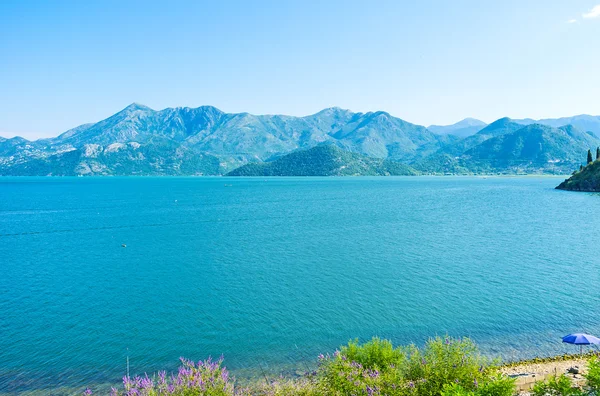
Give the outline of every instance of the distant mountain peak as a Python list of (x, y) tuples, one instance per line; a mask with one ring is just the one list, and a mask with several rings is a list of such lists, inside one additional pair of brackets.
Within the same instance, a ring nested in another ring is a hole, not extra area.
[(340, 107), (335, 106), (333, 107), (329, 107), (309, 116), (316, 116), (330, 114), (328, 115), (339, 114), (343, 114), (352, 113), (351, 111), (347, 109), (343, 109)]
[(391, 116), (388, 112), (382, 111), (375, 111), (377, 112), (373, 112), (373, 116), (378, 116), (391, 117)]
[(468, 117), (464, 119), (455, 124), (456, 125), (460, 125), (479, 126), (483, 126), (487, 125), (485, 122), (475, 118), (469, 117)]
[(488, 125), (486, 123), (480, 120), (473, 118), (466, 118), (456, 123), (451, 125), (430, 125), (427, 129), (436, 134), (441, 135), (454, 135), (463, 138), (473, 135)]
[(145, 105), (135, 102), (133, 102), (122, 110), (123, 111), (133, 111), (142, 110), (146, 111), (148, 110), (152, 111), (154, 110)]
[(489, 124), (490, 126), (495, 125), (499, 126), (501, 125), (505, 125), (514, 121), (509, 117), (503, 117)]

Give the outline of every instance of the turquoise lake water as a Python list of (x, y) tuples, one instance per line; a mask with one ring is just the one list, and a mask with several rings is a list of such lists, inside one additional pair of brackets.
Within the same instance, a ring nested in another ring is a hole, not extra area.
[(422, 343), (431, 335), (471, 336), (487, 354), (510, 359), (577, 351), (575, 347), (561, 343), (559, 336), (578, 331), (600, 334), (600, 194), (556, 192), (557, 178), (390, 177), (386, 178), (283, 178), (257, 179), (217, 178), (0, 178), (0, 393), (99, 384), (118, 384), (126, 369), (126, 358), (129, 354), (131, 374), (177, 368), (179, 356), (197, 360), (223, 354), (227, 365), (240, 379), (255, 375), (260, 367), (268, 373), (301, 371), (322, 352), (331, 352), (351, 338), (388, 337), (396, 343)]

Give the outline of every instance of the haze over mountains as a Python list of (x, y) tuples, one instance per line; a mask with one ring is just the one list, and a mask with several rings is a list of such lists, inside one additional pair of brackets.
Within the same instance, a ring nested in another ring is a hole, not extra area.
[[(479, 120), (467, 119), (451, 126), (419, 126), (382, 112), (356, 113), (338, 108), (328, 108), (307, 117), (276, 115), (229, 114), (211, 106), (192, 108), (169, 108), (157, 111), (141, 104), (132, 104), (114, 115), (97, 123), (81, 125), (54, 138), (31, 141), (17, 137), (9, 139), (0, 138), (0, 175), (222, 175), (248, 163), (272, 162), (291, 153), (299, 152), (285, 161), (285, 168), (292, 174), (302, 174), (306, 163), (317, 156), (326, 163), (339, 165), (342, 170), (335, 174), (411, 174), (417, 171), (425, 173), (569, 173), (584, 161), (587, 150), (600, 145), (600, 117), (586, 115), (541, 121), (501, 119), (487, 125)], [(301, 152), (322, 145), (333, 145), (341, 150), (331, 149)], [(405, 167), (390, 166), (389, 162), (409, 165)], [(263, 169), (267, 168), (254, 166), (246, 169)]]
[(462, 138), (467, 137), (476, 133), (487, 125), (486, 123), (480, 120), (475, 119), (471, 118), (467, 118), (454, 124), (446, 126), (431, 125), (427, 128), (434, 133), (442, 135), (451, 134)]

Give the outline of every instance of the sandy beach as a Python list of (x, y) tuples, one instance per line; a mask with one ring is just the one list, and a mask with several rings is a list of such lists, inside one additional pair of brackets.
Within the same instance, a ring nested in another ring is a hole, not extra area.
[(564, 374), (572, 378), (574, 384), (583, 385), (585, 381), (583, 374), (585, 374), (587, 369), (587, 363), (589, 356), (575, 357), (571, 359), (537, 363), (528, 361), (523, 363), (508, 367), (503, 367), (501, 370), (502, 373), (516, 378), (516, 387), (521, 395), (527, 395), (536, 382), (541, 381), (551, 376)]

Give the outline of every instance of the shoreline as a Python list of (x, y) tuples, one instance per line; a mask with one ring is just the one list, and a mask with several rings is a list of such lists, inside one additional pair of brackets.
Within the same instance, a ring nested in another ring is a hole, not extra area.
[(309, 176), (297, 175), (267, 176), (238, 176), (216, 175), (0, 175), (0, 180), (3, 178), (14, 178), (18, 179), (37, 178), (43, 179), (62, 178), (84, 179), (91, 178), (196, 178), (215, 179), (219, 178), (248, 180), (257, 179), (302, 178), (302, 179), (315, 178), (341, 178), (345, 179), (366, 178), (450, 178), (565, 178), (572, 176), (568, 174), (514, 174), (482, 173), (480, 174), (428, 174), (406, 175), (349, 175), (345, 176), (327, 175), (313, 175)]
[[(594, 356), (600, 356), (600, 351), (590, 351), (583, 354), (566, 354), (543, 357), (538, 357), (510, 362), (500, 362), (497, 367), (500, 373), (515, 379), (516, 395), (527, 396), (535, 383), (557, 375), (565, 374), (572, 380), (575, 385), (580, 386), (586, 384), (583, 376), (587, 371), (587, 364), (589, 359)], [(256, 369), (256, 375), (250, 376), (235, 377), (237, 383), (243, 387), (257, 387), (267, 380), (272, 381), (288, 380), (301, 382), (307, 375), (306, 366), (299, 365), (296, 369), (281, 370), (278, 375), (273, 372), (266, 373)], [(42, 387), (16, 391), (20, 395), (34, 396), (51, 394), (56, 396), (81, 394), (83, 386), (63, 385), (54, 386), (50, 385)], [(108, 393), (113, 386), (119, 387), (121, 381), (114, 383), (103, 382), (87, 384), (94, 387), (96, 391)], [(7, 396), (15, 394), (15, 390), (0, 390), (0, 396)], [(577, 368), (578, 373), (569, 373), (570, 368)]]
[(587, 373), (587, 368), (589, 359), (594, 356), (598, 356), (599, 352), (589, 352), (582, 354), (560, 355), (547, 358), (537, 358), (514, 362), (499, 366), (501, 373), (515, 379), (515, 384), (518, 394), (523, 396), (528, 395), (536, 382), (543, 381), (550, 377), (557, 376), (563, 374), (570, 378), (574, 385), (580, 387), (585, 384), (585, 379), (582, 375)]

